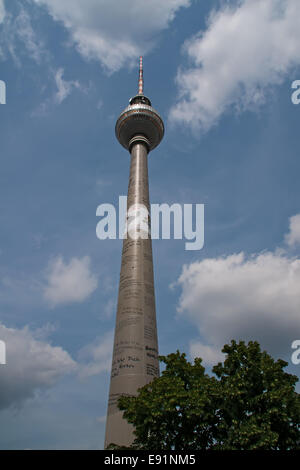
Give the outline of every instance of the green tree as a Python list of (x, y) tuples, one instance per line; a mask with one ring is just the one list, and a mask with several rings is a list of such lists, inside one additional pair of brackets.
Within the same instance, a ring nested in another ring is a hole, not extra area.
[(224, 345), (223, 352), (227, 354), (224, 364), (219, 364), (212, 369), (219, 380), (218, 384), (219, 392), (219, 408), (218, 412), (219, 422), (216, 443), (216, 448), (225, 449), (252, 450), (256, 449), (269, 450), (286, 450), (299, 448), (300, 440), (300, 396), (295, 391), (295, 384), (299, 378), (284, 371), (288, 363), (280, 359), (276, 361), (266, 352), (261, 350), (258, 342), (251, 342), (247, 345), (243, 342), (237, 343), (233, 340), (230, 345)]
[(253, 450), (258, 449), (271, 450), (276, 449), (281, 450), (300, 449), (300, 397), (295, 391), (297, 377), (287, 373), (283, 370), (288, 364), (280, 359), (276, 361), (264, 351), (262, 352), (257, 342), (244, 343), (232, 341), (230, 345), (225, 345), (222, 351), (226, 354), (225, 361), (213, 367), (214, 377), (206, 374), (200, 358), (196, 358), (193, 364), (187, 361), (186, 355), (178, 352), (159, 358), (166, 366), (160, 377), (140, 389), (136, 397), (120, 397), (119, 408), (124, 411), (124, 418), (134, 425), (136, 438), (132, 448), (152, 450), (193, 450), (216, 449)]

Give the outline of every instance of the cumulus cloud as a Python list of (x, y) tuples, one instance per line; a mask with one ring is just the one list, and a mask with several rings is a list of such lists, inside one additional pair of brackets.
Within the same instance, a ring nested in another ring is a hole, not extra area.
[(278, 251), (274, 252), (265, 252), (250, 256), (240, 253), (222, 257), (206, 259), (184, 266), (178, 282), (182, 290), (178, 308), (179, 313), (189, 318), (197, 327), (201, 336), (201, 341), (195, 340), (190, 345), (190, 352), (194, 356), (198, 353), (208, 363), (214, 363), (223, 345), (232, 339), (257, 340), (272, 354), (281, 355), (289, 354), (292, 340), (298, 335), (300, 328), (300, 317), (299, 313), (300, 299), (300, 259), (288, 257), (286, 253)]
[(189, 343), (191, 357), (192, 356), (194, 358), (198, 357), (203, 358), (203, 364), (210, 365), (214, 365), (224, 360), (224, 355), (220, 350), (215, 347), (210, 346), (202, 344), (201, 342), (193, 340)]
[(0, 398), (0, 409), (14, 405), (19, 407), (27, 398), (33, 398), (38, 390), (46, 389), (54, 385), (62, 376), (75, 370), (76, 364), (67, 352), (60, 347), (55, 347), (48, 343), (43, 337), (40, 330), (36, 332), (32, 331), (27, 327), (20, 329), (7, 328), (0, 323), (0, 339), (6, 343), (6, 365), (1, 366), (0, 377), (1, 377)]
[(292, 68), (300, 64), (300, 32), (299, 0), (242, 0), (233, 4), (227, 4), (211, 14), (208, 21), (206, 30), (200, 32), (185, 44), (184, 50), (191, 64), (190, 68), (181, 68), (176, 78), (180, 93), (178, 103), (170, 110), (170, 119), (174, 122), (183, 122), (192, 127), (205, 131), (215, 124), (223, 113), (232, 107), (240, 110), (251, 109), (264, 102), (272, 85), (280, 84)]
[(149, 51), (154, 44), (158, 34), (170, 24), (179, 8), (189, 6), (191, 0), (149, 0), (145, 2), (138, 0), (85, 0), (33, 0), (36, 4), (45, 6), (54, 20), (61, 22), (70, 33), (70, 38), (82, 56), (89, 60), (91, 59), (100, 61), (105, 68), (112, 72), (117, 70), (136, 57)]
[(47, 284), (44, 288), (44, 297), (53, 305), (75, 302), (81, 302), (91, 295), (97, 287), (98, 282), (96, 276), (91, 272), (90, 265), (90, 258), (86, 256), (80, 259), (78, 258), (72, 258), (69, 263), (65, 263), (62, 257), (57, 257), (50, 262), (47, 270), (46, 279)]
[(86, 346), (79, 351), (78, 357), (80, 364), (79, 373), (79, 377), (83, 378), (97, 375), (101, 373), (110, 371), (112, 358), (113, 340), (113, 331), (110, 331), (103, 336), (104, 337), (99, 337), (92, 343)]
[(290, 225), (289, 231), (287, 235), (285, 237), (285, 242), (286, 242), (288, 246), (293, 247), (299, 244), (300, 244), (300, 214), (296, 214), (298, 215), (293, 216), (289, 219)]

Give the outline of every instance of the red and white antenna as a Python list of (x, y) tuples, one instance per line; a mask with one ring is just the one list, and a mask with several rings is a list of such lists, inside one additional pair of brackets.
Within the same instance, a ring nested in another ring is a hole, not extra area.
[(138, 93), (139, 95), (143, 95), (143, 87), (144, 83), (143, 76), (143, 58), (144, 57), (140, 56), (140, 60), (139, 75), (139, 89)]

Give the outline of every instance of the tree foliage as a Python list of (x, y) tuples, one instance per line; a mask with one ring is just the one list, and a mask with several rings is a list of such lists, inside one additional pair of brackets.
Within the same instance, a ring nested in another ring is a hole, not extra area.
[(203, 450), (207, 449), (226, 450), (281, 450), (300, 449), (300, 396), (295, 391), (297, 377), (282, 370), (289, 364), (280, 359), (276, 361), (264, 351), (262, 352), (257, 342), (244, 343), (232, 341), (230, 345), (225, 345), (222, 351), (226, 354), (225, 362), (214, 366), (212, 370), (215, 376), (206, 374), (200, 358), (196, 358), (193, 364), (187, 361), (186, 356), (178, 351), (167, 356), (160, 356), (160, 360), (166, 364), (160, 377), (140, 389), (136, 397), (123, 396), (119, 400), (119, 407), (124, 413), (124, 418), (134, 425), (136, 438), (132, 448), (151, 450)]

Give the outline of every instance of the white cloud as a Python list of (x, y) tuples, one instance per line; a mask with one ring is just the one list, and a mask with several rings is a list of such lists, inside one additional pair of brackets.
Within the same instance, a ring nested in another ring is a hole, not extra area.
[(1, 379), (0, 396), (0, 408), (5, 408), (12, 405), (17, 406), (21, 405), (26, 399), (34, 397), (35, 393), (39, 390), (45, 389), (54, 385), (62, 376), (75, 370), (77, 365), (72, 359), (69, 354), (60, 347), (55, 347), (46, 342), (43, 337), (45, 332), (40, 330), (33, 332), (27, 327), (20, 329), (7, 328), (0, 323), (0, 339), (6, 343), (6, 365), (1, 366), (0, 375)]
[(3, 22), (5, 18), (6, 12), (5, 7), (4, 0), (0, 0), (0, 24), (3, 23)]
[(39, 63), (44, 55), (44, 48), (43, 44), (36, 34), (32, 27), (29, 14), (22, 8), (19, 15), (17, 16), (15, 24), (16, 32), (20, 41), (24, 44), (31, 57), (37, 62)]
[(19, 13), (15, 16), (5, 11), (3, 7), (5, 5), (0, 1), (0, 23), (3, 22), (3, 33), (1, 39), (1, 44), (4, 57), (7, 51), (10, 54), (17, 66), (21, 67), (21, 62), (20, 57), (24, 52), (24, 48), (28, 57), (39, 63), (46, 57), (48, 57), (44, 47), (43, 41), (37, 35), (32, 26), (30, 16), (24, 7), (20, 4), (19, 7)]
[(56, 86), (56, 91), (49, 97), (38, 105), (38, 107), (32, 111), (31, 116), (34, 117), (41, 117), (47, 115), (54, 105), (59, 105), (71, 94), (74, 89), (80, 90), (80, 91), (85, 93), (89, 90), (81, 84), (78, 80), (66, 80), (63, 78), (64, 74), (64, 68), (60, 68), (57, 70), (51, 72)]
[(44, 289), (44, 297), (54, 305), (65, 303), (78, 302), (84, 301), (97, 287), (97, 279), (90, 269), (90, 258), (86, 256), (80, 259), (78, 258), (72, 258), (69, 263), (65, 263), (62, 257), (58, 257), (50, 262), (47, 271), (47, 284)]
[(180, 91), (179, 102), (170, 110), (170, 119), (174, 122), (184, 122), (193, 128), (207, 130), (216, 123), (223, 113), (233, 107), (240, 110), (251, 109), (266, 100), (267, 94), (273, 85), (281, 83), (293, 67), (300, 64), (300, 37), (299, 33), (300, 27), (299, 0), (241, 0), (233, 6), (226, 4), (219, 10), (212, 13), (208, 21), (207, 28), (187, 42), (184, 49), (191, 63), (191, 67), (178, 70), (177, 81)]
[(63, 79), (63, 76), (64, 72), (63, 68), (59, 68), (55, 74), (55, 81), (57, 88), (57, 92), (55, 93), (54, 100), (57, 104), (61, 104), (71, 93), (73, 89), (80, 89), (81, 87), (80, 83), (77, 81), (67, 81)]
[(33, 0), (36, 4), (46, 6), (49, 12), (55, 20), (61, 22), (69, 30), (71, 39), (81, 54), (86, 58), (100, 61), (102, 65), (110, 71), (115, 71), (138, 56), (149, 51), (156, 41), (157, 35), (170, 24), (179, 8), (189, 6), (191, 0), (150, 0), (146, 1), (136, 0), (63, 0)]
[(300, 244), (300, 214), (297, 214), (297, 215), (290, 217), (289, 221), (290, 223), (290, 227), (289, 232), (285, 237), (285, 242), (286, 242), (288, 246), (292, 247), (298, 244)]
[(86, 346), (80, 350), (79, 355), (80, 367), (79, 371), (79, 375), (81, 378), (93, 376), (97, 375), (101, 373), (110, 371), (111, 367), (112, 356), (113, 342), (113, 331), (110, 331), (103, 336), (98, 338), (91, 344)]
[(102, 337), (98, 337), (91, 343), (81, 349), (78, 354), (78, 361), (73, 360), (69, 353), (60, 347), (51, 345), (47, 339), (54, 329), (53, 325), (47, 325), (34, 331), (27, 326), (21, 329), (8, 328), (0, 323), (0, 340), (6, 344), (6, 365), (0, 365), (0, 410), (11, 406), (20, 407), (27, 399), (34, 398), (39, 391), (46, 390), (56, 384), (65, 374), (74, 373), (80, 379), (92, 377), (111, 370), (111, 366), (113, 343), (113, 331), (106, 332)]
[(299, 313), (300, 299), (300, 259), (290, 258), (283, 254), (267, 252), (248, 257), (243, 253), (236, 254), (225, 257), (207, 259), (184, 266), (178, 282), (182, 289), (179, 305), (180, 314), (188, 317), (198, 328), (201, 338), (200, 344), (191, 344), (191, 353), (194, 354), (197, 350), (203, 353), (207, 362), (211, 362), (216, 351), (220, 351), (225, 343), (229, 342), (233, 339), (257, 340), (271, 353), (280, 355), (289, 354), (291, 342), (300, 332), (300, 317)]
[(190, 353), (193, 358), (199, 357), (203, 359), (203, 364), (206, 365), (214, 365), (220, 362), (224, 361), (224, 354), (218, 348), (205, 345), (198, 341), (191, 341), (189, 347), (190, 345)]

